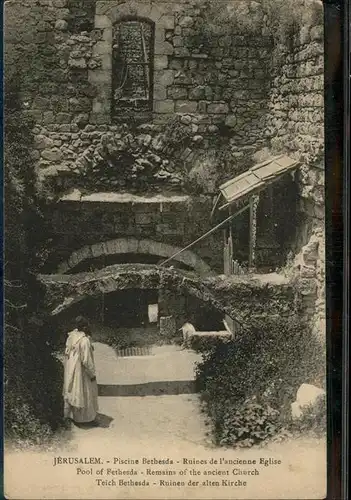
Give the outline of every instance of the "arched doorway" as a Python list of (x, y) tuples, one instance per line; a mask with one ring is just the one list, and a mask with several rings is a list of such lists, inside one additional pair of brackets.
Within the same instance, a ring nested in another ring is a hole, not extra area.
[(85, 246), (80, 249), (73, 252), (68, 259), (58, 265), (57, 270), (58, 273), (68, 273), (87, 272), (102, 268), (110, 265), (127, 263), (158, 264), (164, 260), (174, 256), (173, 260), (168, 264), (187, 270), (191, 270), (202, 276), (207, 276), (213, 274), (209, 265), (195, 253), (189, 250), (179, 253), (181, 249), (180, 247), (148, 239), (124, 238), (119, 238)]

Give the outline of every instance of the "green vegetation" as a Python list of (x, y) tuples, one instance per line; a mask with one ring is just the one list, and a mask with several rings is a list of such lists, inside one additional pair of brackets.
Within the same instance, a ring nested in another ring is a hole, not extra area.
[(255, 331), (247, 332), (239, 338), (229, 343), (219, 343), (205, 352), (203, 360), (197, 367), (197, 383), (205, 404), (206, 410), (213, 424), (214, 437), (216, 444), (249, 447), (277, 436), (286, 430), (293, 432), (308, 431), (324, 432), (325, 428), (325, 414), (322, 404), (300, 423), (294, 423), (291, 419), (291, 404), (295, 399), (297, 390), (302, 383), (311, 383), (323, 388), (324, 380), (325, 352), (323, 348), (306, 327), (297, 320), (267, 319), (263, 328)]
[(42, 259), (43, 236), (47, 231), (43, 224), (40, 210), (41, 202), (35, 191), (34, 171), (31, 160), (33, 136), (32, 131), (33, 123), (26, 117), (20, 104), (20, 89), (16, 80), (6, 80), (5, 95), (5, 146), (4, 181), (6, 192), (4, 207), (6, 239), (4, 257), (5, 325), (4, 359), (5, 409), (5, 437), (10, 438), (15, 442), (24, 442), (39, 443), (50, 437), (52, 430), (57, 429), (61, 421), (61, 364), (51, 356), (48, 329), (45, 324), (45, 317), (41, 309), (41, 291), (35, 279), (35, 272), (40, 266)]

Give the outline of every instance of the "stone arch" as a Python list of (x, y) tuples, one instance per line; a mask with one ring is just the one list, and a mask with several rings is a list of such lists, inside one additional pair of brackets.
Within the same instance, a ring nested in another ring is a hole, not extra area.
[(97, 88), (97, 94), (93, 102), (93, 115), (104, 117), (103, 123), (111, 120), (110, 110), (112, 90), (111, 74), (112, 68), (112, 47), (113, 27), (115, 23), (127, 18), (143, 18), (155, 23), (154, 42), (154, 55), (153, 86), (154, 90), (153, 107), (154, 112), (166, 112), (170, 114), (174, 113), (174, 106), (166, 99), (167, 87), (173, 83), (174, 71), (168, 68), (168, 56), (174, 54), (174, 48), (165, 38), (165, 30), (174, 28), (174, 13), (169, 11), (167, 4), (155, 4), (151, 2), (140, 2), (122, 3), (112, 1), (110, 2), (97, 2), (94, 25), (98, 29), (102, 31), (102, 40), (96, 43), (93, 48), (93, 55), (101, 59), (101, 66), (94, 70), (89, 70), (89, 81)]
[[(66, 273), (85, 260), (91, 259), (97, 257), (104, 256), (130, 254), (151, 255), (158, 256), (162, 259), (169, 258), (182, 248), (168, 244), (147, 239), (125, 238), (118, 238), (112, 240), (85, 246), (78, 250), (73, 252), (67, 260), (59, 264), (57, 271), (59, 273)], [(199, 275), (204, 276), (213, 274), (209, 265), (192, 251), (186, 250), (173, 259), (196, 271)]]
[(182, 270), (143, 264), (120, 264), (106, 267), (98, 271), (75, 274), (66, 274), (38, 275), (37, 279), (42, 286), (45, 307), (53, 317), (88, 297), (94, 297), (119, 290), (133, 289), (148, 290), (169, 290), (177, 296), (186, 294), (194, 296), (215, 308), (222, 313), (227, 314), (243, 327), (259, 325), (267, 318), (267, 309), (271, 316), (291, 318), (296, 318), (301, 315), (300, 302), (300, 292), (296, 290), (295, 284), (285, 279), (276, 282), (276, 275), (272, 281), (267, 277), (263, 279), (258, 276), (233, 276), (229, 278), (222, 276), (214, 276), (203, 278)]
[(45, 304), (51, 316), (57, 316), (75, 304), (79, 303), (87, 298), (111, 293), (118, 290), (138, 289), (143, 290), (155, 290), (166, 289), (178, 294), (188, 293), (204, 301), (225, 314), (230, 308), (225, 301), (218, 298), (205, 283), (206, 279), (188, 273), (179, 269), (162, 268), (154, 265), (136, 264), (117, 264), (96, 271), (74, 274), (64, 274), (38, 275), (38, 279), (45, 289)]

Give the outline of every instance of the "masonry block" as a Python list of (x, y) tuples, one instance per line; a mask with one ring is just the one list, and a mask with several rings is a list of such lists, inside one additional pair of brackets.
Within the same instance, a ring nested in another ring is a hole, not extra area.
[(168, 66), (168, 56), (166, 55), (155, 55), (154, 60), (154, 68), (156, 71), (166, 69)]
[(173, 46), (169, 42), (163, 41), (157, 41), (156, 39), (155, 44), (155, 49), (154, 51), (155, 55), (173, 55), (174, 50)]
[(176, 105), (175, 108), (176, 112), (185, 113), (196, 113), (197, 109), (197, 101), (176, 101)]
[(162, 85), (156, 84), (154, 87), (154, 100), (157, 101), (166, 100), (167, 98), (167, 91), (166, 87)]
[(106, 41), (98, 41), (94, 46), (94, 55), (98, 55), (111, 54), (112, 50), (111, 44)]
[(98, 15), (98, 13), (95, 17), (95, 28), (101, 29), (106, 28), (110, 28), (112, 23), (108, 16), (104, 15)]
[(175, 109), (173, 100), (164, 100), (162, 101), (155, 101), (154, 104), (154, 112), (157, 113), (167, 114), (168, 113), (174, 113), (174, 109)]
[(165, 70), (161, 71), (155, 71), (154, 74), (154, 83), (162, 86), (167, 87), (173, 84), (174, 80), (174, 71), (172, 70)]
[(160, 18), (159, 23), (159, 24), (163, 26), (166, 29), (174, 29), (175, 25), (175, 20), (173, 15), (164, 15)]

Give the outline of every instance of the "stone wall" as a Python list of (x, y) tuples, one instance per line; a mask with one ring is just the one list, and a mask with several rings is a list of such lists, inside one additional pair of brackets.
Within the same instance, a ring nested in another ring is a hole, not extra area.
[(295, 19), (299, 24), (291, 22), (277, 40), (272, 59), (272, 77), (270, 97), (270, 113), (266, 115), (267, 134), (270, 138), (270, 150), (275, 153), (285, 152), (299, 160), (301, 165), (295, 177), (298, 185), (299, 204), (298, 209), (298, 224), (296, 238), (292, 253), (296, 255), (286, 272), (295, 279), (302, 292), (304, 307), (304, 314), (311, 319), (314, 333), (323, 339), (325, 335), (325, 226), (324, 145), (324, 81), (323, 6), (321, 2), (312, 1), (305, 4), (300, 19)]
[(290, 25), (284, 41), (277, 41), (272, 59), (272, 78), (270, 96), (270, 113), (266, 115), (267, 123), (267, 134), (270, 138), (271, 151), (275, 153), (285, 152), (296, 158), (302, 163), (297, 175), (300, 198), (300, 212), (305, 214), (305, 225), (309, 224), (309, 234), (305, 234), (300, 241), (300, 246), (307, 243), (313, 227), (323, 225), (324, 217), (324, 73), (323, 20), (323, 6), (321, 2), (312, 1), (305, 4), (304, 9), (301, 14), (300, 26)]
[(287, 276), (294, 282), (301, 296), (301, 315), (310, 323), (313, 334), (323, 342), (325, 342), (326, 328), (326, 308), (325, 285), (326, 274), (325, 271), (325, 235), (324, 228), (315, 227), (307, 243), (302, 248), (286, 271)]
[[(59, 176), (68, 166), (72, 166), (89, 145), (98, 143), (106, 132), (114, 134), (116, 130), (111, 121), (112, 24), (126, 16), (143, 16), (155, 22), (153, 113), (142, 120), (162, 124), (169, 121), (175, 113), (179, 114), (181, 122), (188, 129), (195, 142), (208, 136), (216, 152), (227, 148), (227, 167), (222, 169), (221, 182), (244, 164), (252, 153), (265, 143), (262, 120), (267, 110), (269, 87), (269, 64), (272, 41), (270, 35), (259, 21), (261, 12), (259, 5), (254, 2), (230, 2), (221, 4), (221, 17), (215, 20), (216, 6), (203, 2), (164, 2), (154, 3), (143, 1), (122, 4), (117, 1), (96, 1), (95, 6), (72, 0), (40, 0), (35, 8), (27, 1), (22, 12), (22, 2), (10, 1), (7, 7), (7, 60), (11, 63), (16, 52), (17, 67), (21, 67), (20, 53), (27, 38), (31, 42), (28, 47), (28, 60), (36, 58), (31, 68), (20, 75), (27, 111), (36, 121), (37, 147), (33, 155), (41, 173)], [(249, 13), (258, 23), (254, 30), (248, 31), (245, 22), (237, 22), (234, 36), (230, 25), (235, 6), (235, 17), (244, 21)], [(134, 114), (122, 115), (119, 119), (130, 122)], [(29, 11), (30, 15), (27, 20), (23, 12)], [(78, 32), (79, 26), (87, 30)]]
[[(306, 164), (318, 163), (321, 157), (323, 96), (322, 91), (323, 53), (321, 21), (318, 17), (319, 2), (306, 2), (303, 29), (294, 34), (290, 44), (288, 34), (283, 41), (278, 38), (269, 15), (268, 5), (274, 8), (274, 2), (268, 2), (227, 1), (220, 4), (198, 0), (174, 2), (152, 2), (145, 0), (123, 3), (118, 0), (84, 2), (76, 0), (39, 0), (35, 6), (28, 0), (21, 2), (10, 0), (6, 5), (6, 54), (9, 68), (15, 62), (28, 112), (37, 120), (36, 133), (41, 136), (40, 145), (34, 154), (40, 168), (75, 161), (84, 141), (91, 141), (91, 137), (81, 137), (80, 133), (117, 131), (108, 127), (111, 119), (112, 25), (128, 16), (145, 17), (155, 22), (154, 72), (154, 106), (149, 121), (165, 123), (177, 112), (184, 124), (191, 125), (191, 135), (228, 136), (228, 154), (233, 165), (270, 142), (274, 150), (299, 151)], [(278, 21), (282, 2), (278, 0), (275, 15)], [(132, 118), (122, 114), (121, 120)], [(107, 125), (102, 131), (98, 125)], [(101, 139), (97, 133), (94, 140)], [(56, 134), (65, 134), (63, 139)]]
[[(51, 200), (74, 188), (87, 192), (95, 191), (172, 192), (208, 195), (208, 206), (220, 183), (241, 172), (256, 162), (261, 150), (267, 155), (284, 152), (299, 159), (301, 166), (296, 175), (299, 194), (299, 228), (292, 251), (300, 260), (306, 245), (316, 237), (320, 241), (312, 276), (304, 276), (297, 264), (293, 275), (301, 280), (301, 286), (316, 287), (315, 306), (323, 311), (324, 281), (323, 240), (324, 236), (323, 85), (323, 5), (317, 0), (303, 0), (293, 3), (281, 0), (243, 1), (182, 0), (177, 2), (154, 2), (143, 0), (122, 3), (118, 0), (39, 0), (34, 4), (29, 0), (10, 0), (6, 2), (5, 59), (10, 77), (12, 72), (20, 85), (26, 112), (34, 118), (36, 139), (33, 157), (43, 193)], [(119, 118), (129, 124), (111, 123), (112, 25), (128, 16), (145, 17), (155, 24), (153, 109), (150, 114), (139, 116), (133, 113)], [(154, 227), (134, 224), (133, 237), (152, 237), (159, 241), (170, 239), (174, 245), (185, 243), (210, 227), (209, 208), (205, 210), (206, 222), (201, 215), (201, 210), (182, 215), (178, 229), (184, 227), (184, 236), (170, 234), (168, 230), (174, 223), (158, 221), (158, 226), (166, 228), (163, 232)], [(74, 224), (62, 216), (68, 234), (55, 236), (60, 248), (66, 246), (71, 251), (96, 242), (88, 229), (90, 223)], [(217, 235), (197, 248), (200, 256), (216, 269), (220, 269), (221, 240)], [(121, 224), (118, 230), (102, 229), (101, 239), (129, 236), (129, 229)], [(96, 209), (89, 219), (97, 226), (95, 237), (100, 231)], [(307, 313), (312, 315), (312, 308), (305, 303)]]
[[(221, 166), (208, 172), (206, 182), (214, 192), (219, 183), (253, 163), (251, 155), (265, 145), (274, 152), (283, 151), (297, 153), (303, 164), (300, 177), (302, 210), (320, 218), (324, 175), (319, 169), (323, 147), (323, 60), (323, 48), (319, 2), (302, 2), (300, 6), (304, 19), (298, 20), (288, 11), (284, 14), (281, 0), (261, 3), (244, 1), (215, 2), (200, 0), (183, 0), (179, 2), (152, 2), (145, 0), (123, 3), (118, 0), (84, 2), (77, 0), (39, 0), (34, 7), (31, 1), (9, 0), (6, 8), (5, 57), (9, 67), (15, 65), (27, 111), (36, 121), (37, 144), (33, 155), (42, 176), (67, 178), (65, 171), (77, 168), (76, 162), (104, 142), (106, 134), (115, 135), (121, 132), (111, 122), (112, 82), (112, 24), (129, 16), (146, 18), (155, 23), (153, 113), (141, 119), (163, 131), (175, 113), (200, 152), (213, 148), (214, 156), (221, 155)], [(140, 119), (131, 112), (127, 116), (122, 113), (119, 120), (140, 123)], [(180, 155), (187, 154), (187, 144), (179, 144)], [(77, 176), (63, 187), (77, 183)], [(301, 22), (302, 29), (293, 25), (294, 21)], [(168, 151), (168, 161), (173, 155), (173, 151)], [(313, 195), (308, 187), (313, 184)]]
[[(188, 198), (177, 202), (165, 198), (163, 202), (148, 202), (144, 199), (142, 203), (124, 202), (98, 201), (94, 202), (64, 201), (48, 206), (45, 216), (47, 220), (51, 220), (52, 236), (50, 244), (51, 254), (48, 259), (47, 272), (54, 272), (62, 261), (68, 260), (72, 252), (80, 250), (88, 245), (92, 245), (118, 238), (132, 238), (138, 240), (146, 239), (182, 248), (213, 227), (210, 220), (210, 215), (212, 207), (212, 198), (203, 197), (196, 200)], [(223, 269), (222, 235), (221, 230), (198, 243), (192, 250), (201, 259), (214, 271), (221, 273)], [(167, 255), (159, 254), (160, 260)], [(88, 254), (87, 259), (95, 256)]]
[(5, 43), (4, 58), (6, 70), (6, 83), (17, 84), (20, 88), (25, 108), (40, 124), (43, 120), (45, 111), (57, 114), (64, 110), (64, 101), (61, 97), (64, 92), (66, 79), (60, 65), (60, 60), (57, 48), (58, 40), (55, 29), (56, 21), (68, 15), (69, 11), (66, 7), (66, 0), (41, 0), (35, 3), (31, 0), (24, 0), (20, 2), (13, 0), (4, 1), (4, 37)]
[(65, 124), (55, 124), (35, 127), (35, 157), (38, 162), (38, 177), (40, 188), (45, 191), (47, 198), (55, 198), (73, 188), (88, 192), (101, 191), (134, 192), (138, 193), (166, 191), (194, 193), (215, 193), (217, 186), (225, 172), (231, 170), (230, 157), (226, 159), (225, 150), (220, 138), (205, 138), (202, 127), (190, 122), (186, 122), (176, 115), (162, 125), (150, 123), (141, 125), (133, 129), (124, 124), (118, 125), (88, 125), (81, 130), (77, 123)]

